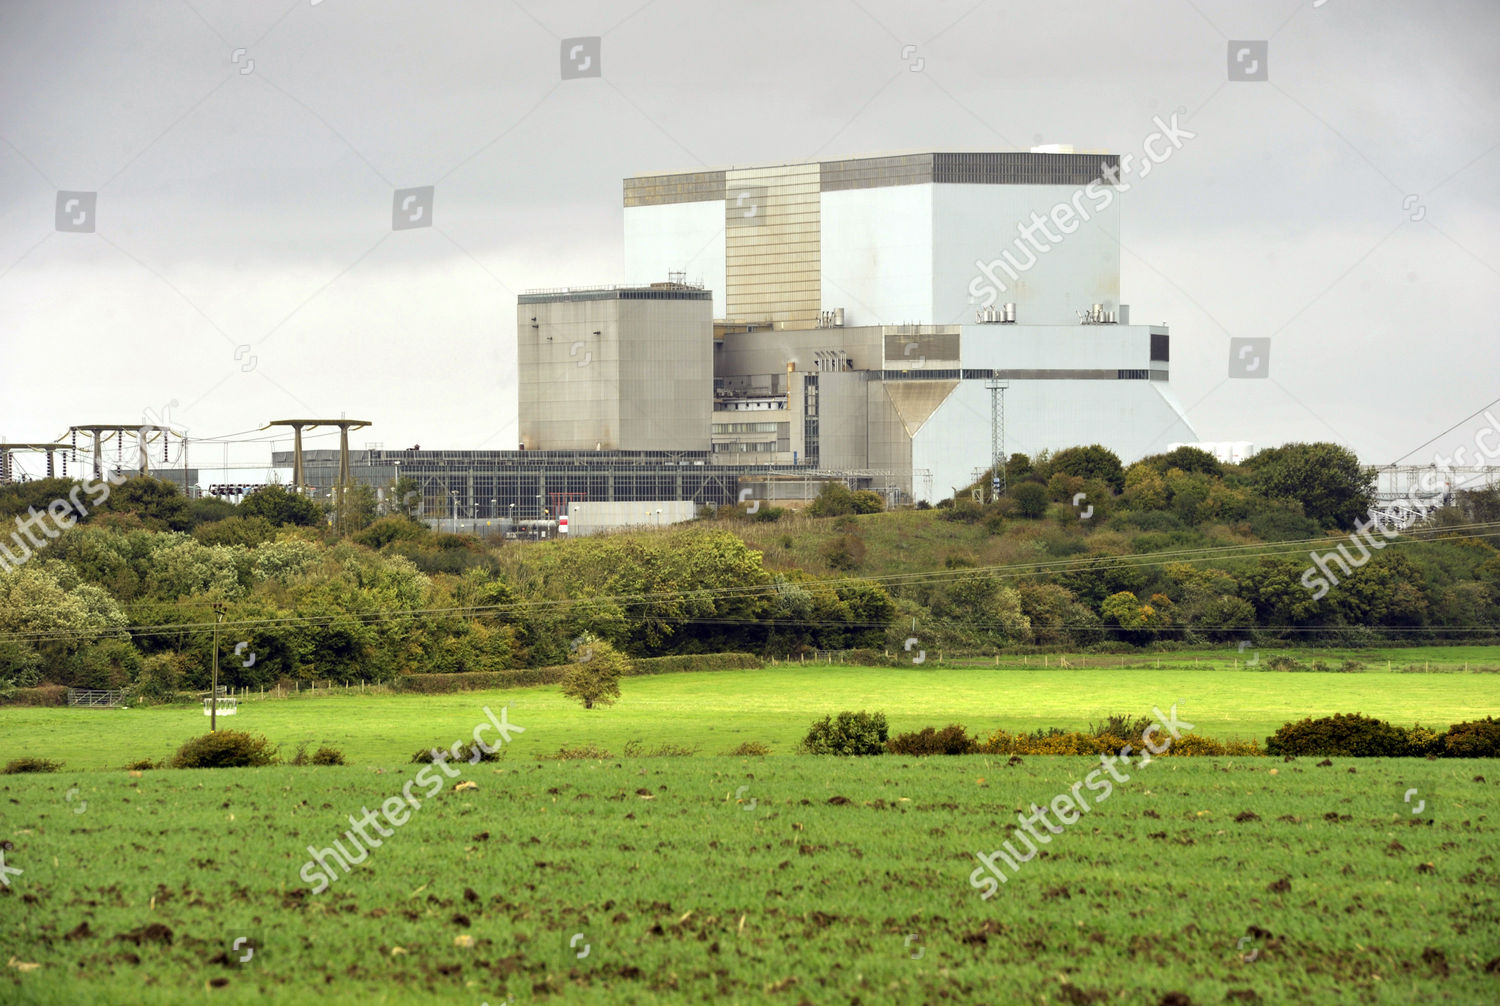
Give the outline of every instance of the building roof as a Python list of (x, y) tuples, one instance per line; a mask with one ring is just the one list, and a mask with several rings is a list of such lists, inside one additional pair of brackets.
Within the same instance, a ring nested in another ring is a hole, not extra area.
[(1085, 185), (1095, 181), (1112, 185), (1102, 169), (1109, 167), (1118, 174), (1119, 154), (1029, 152), (928, 152), (882, 155), (826, 161), (804, 161), (742, 169), (724, 169), (630, 176), (624, 180), (624, 203), (625, 207), (724, 200), (732, 185), (762, 178), (773, 179), (789, 168), (817, 166), (820, 192), (916, 184)]

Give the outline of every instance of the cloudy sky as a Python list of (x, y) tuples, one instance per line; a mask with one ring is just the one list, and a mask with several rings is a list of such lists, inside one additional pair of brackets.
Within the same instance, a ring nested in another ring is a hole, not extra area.
[[(1123, 195), (1123, 297), (1136, 321), (1171, 325), (1173, 388), (1204, 440), (1339, 440), (1371, 463), (1431, 459), (1429, 440), (1497, 398), (1500, 228), (1493, 177), (1500, 162), (1499, 6), (1490, 0), (1425, 5), (1399, 0), (1086, 0), (758, 0), (744, 3), (397, 0), (5, 0), (0, 22), (0, 437), (49, 440), (76, 424), (137, 422), (148, 409), (204, 439), (192, 463), (265, 463), (270, 435), (251, 432), (276, 418), (346, 415), (375, 423), (351, 439), (393, 447), (514, 448), (514, 296), (526, 288), (618, 282), (623, 278), (621, 180), (627, 174), (925, 149), (1024, 149), (1043, 142), (1130, 153), (1173, 112), (1196, 136)], [(1231, 337), (1271, 338), (1268, 380), (1228, 378)], [(392, 230), (394, 189), (434, 185), (431, 226)], [(562, 40), (598, 35), (600, 76), (561, 79)]]

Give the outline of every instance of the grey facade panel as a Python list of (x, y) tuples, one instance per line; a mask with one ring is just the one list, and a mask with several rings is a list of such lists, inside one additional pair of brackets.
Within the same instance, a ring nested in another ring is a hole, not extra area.
[(937, 153), (933, 155), (933, 182), (941, 184), (1003, 184), (1084, 186), (1096, 181), (1108, 183), (1102, 167), (1118, 168), (1120, 156), (1112, 154), (1071, 154), (1016, 152), (983, 152), (979, 153)]
[(624, 207), (659, 205), (689, 202), (722, 201), (726, 194), (726, 170), (708, 171), (624, 178)]
[[(933, 183), (947, 184), (1085, 185), (1096, 181), (1112, 185), (1103, 169), (1108, 166), (1118, 177), (1119, 155), (989, 151), (985, 152), (931, 152), (858, 158), (821, 162), (797, 162), (772, 168), (740, 170), (732, 173), (763, 172), (769, 174), (800, 166), (817, 168), (821, 192)], [(633, 177), (624, 180), (624, 207), (724, 200), (728, 194), (727, 170)]]

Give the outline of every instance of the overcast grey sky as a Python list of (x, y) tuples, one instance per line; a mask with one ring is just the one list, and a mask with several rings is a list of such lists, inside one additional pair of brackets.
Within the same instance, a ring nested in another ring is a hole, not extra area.
[[(1023, 149), (1041, 142), (1129, 153), (1173, 111), (1197, 136), (1122, 195), (1123, 295), (1134, 320), (1172, 326), (1172, 387), (1205, 440), (1339, 440), (1373, 463), (1394, 460), (1497, 397), (1500, 222), (1492, 179), (1499, 164), (1500, 4), (1487, 0), (1428, 5), (1396, 0), (1157, 0), (1129, 3), (987, 0), (760, 0), (755, 3), (323, 0), (5, 1), (0, 22), (0, 437), (50, 439), (74, 424), (133, 421), (176, 400), (169, 417), (197, 438), (249, 431), (277, 417), (345, 414), (376, 424), (351, 438), (395, 447), (514, 448), (514, 295), (527, 288), (621, 281), (621, 178), (627, 174), (920, 149)], [(1271, 337), (1270, 380), (1227, 379), (1230, 337)], [(392, 231), (393, 189), (434, 185), (433, 226)], [(600, 76), (561, 80), (562, 39), (601, 35)], [(1264, 81), (1228, 81), (1231, 40), (1267, 40)], [(60, 231), (58, 191), (98, 192), (92, 232)], [(229, 459), (261, 462), (269, 445), (240, 445)], [(191, 458), (205, 468), (224, 454), (216, 447)]]

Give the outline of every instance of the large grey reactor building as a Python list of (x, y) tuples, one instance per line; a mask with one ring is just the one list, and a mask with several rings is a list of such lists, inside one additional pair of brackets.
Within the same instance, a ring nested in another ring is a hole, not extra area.
[[(381, 486), (398, 474), (427, 479), (442, 514), (449, 499), (460, 517), (554, 516), (579, 503), (640, 500), (735, 501), (747, 488), (754, 497), (802, 497), (829, 477), (882, 492), (893, 502), (935, 501), (970, 483), (993, 463), (991, 431), (1001, 406), (1006, 454), (1100, 442), (1128, 461), (1198, 437), (1169, 390), (1169, 332), (1162, 326), (1132, 324), (1121, 298), (1117, 155), (1046, 152), (921, 153), (627, 177), (624, 183), (625, 285), (530, 291), (518, 297), (519, 451), (355, 452), (355, 478)], [(306, 468), (315, 482), (330, 459), (311, 451)]]

